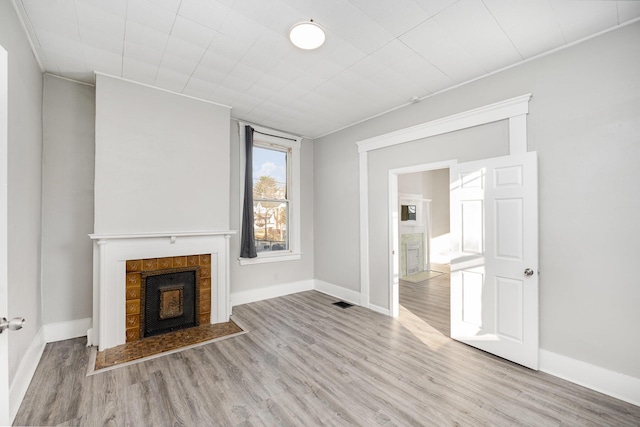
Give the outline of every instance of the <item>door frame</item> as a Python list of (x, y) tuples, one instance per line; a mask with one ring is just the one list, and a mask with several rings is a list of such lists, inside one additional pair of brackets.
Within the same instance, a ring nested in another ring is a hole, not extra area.
[[(8, 317), (8, 212), (8, 194), (7, 190), (8, 182), (8, 52), (0, 45), (0, 317)], [(9, 401), (9, 366), (8, 357), (9, 349), (8, 330), (0, 335), (0, 425), (7, 425), (12, 423)]]
[[(359, 155), (359, 203), (360, 213), (359, 217), (360, 237), (360, 305), (378, 312), (393, 316), (394, 312), (391, 298), (385, 307), (370, 304), (370, 297), (369, 210), (368, 152), (456, 131), (508, 119), (509, 127), (509, 142), (510, 154), (527, 152), (527, 140), (526, 117), (532, 96), (530, 93), (505, 100), (413, 126), (356, 142)], [(388, 284), (389, 288), (393, 287), (392, 279)], [(389, 289), (390, 296), (394, 289)], [(389, 270), (393, 269), (390, 263)]]
[(418, 173), (451, 168), (457, 164), (457, 160), (449, 160), (447, 161), (430, 163), (393, 169), (389, 170), (389, 195), (388, 210), (389, 228), (388, 226), (390, 247), (389, 254), (389, 285), (390, 316), (397, 317), (399, 313), (399, 286), (400, 270), (399, 259), (400, 253), (399, 230), (400, 223), (398, 209), (398, 176), (403, 174)]

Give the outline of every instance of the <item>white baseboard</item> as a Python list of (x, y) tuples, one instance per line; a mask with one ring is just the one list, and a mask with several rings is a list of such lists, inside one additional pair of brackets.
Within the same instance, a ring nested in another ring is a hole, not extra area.
[(91, 325), (91, 318), (82, 319), (53, 323), (44, 325), (44, 338), (47, 343), (70, 339), (85, 336), (87, 335), (87, 331)]
[(20, 363), (18, 369), (10, 386), (9, 394), (10, 398), (10, 421), (13, 422), (23, 400), (41, 358), (46, 344), (44, 331), (44, 327), (41, 327), (31, 343)]
[(542, 349), (540, 349), (539, 370), (574, 383), (594, 390), (621, 400), (640, 406), (640, 379), (616, 372), (578, 360), (574, 359)]
[(325, 294), (338, 298), (342, 300), (356, 305), (361, 305), (359, 304), (360, 298), (360, 293), (357, 291), (350, 290), (318, 279), (314, 279), (314, 289)]
[(246, 291), (236, 292), (231, 292), (231, 305), (236, 306), (249, 303), (273, 298), (314, 289), (314, 280), (306, 280), (302, 281), (293, 282), (270, 286), (263, 288)]
[(370, 304), (369, 307), (371, 310), (384, 315), (389, 316), (390, 316), (390, 310), (386, 308), (381, 307), (376, 305)]

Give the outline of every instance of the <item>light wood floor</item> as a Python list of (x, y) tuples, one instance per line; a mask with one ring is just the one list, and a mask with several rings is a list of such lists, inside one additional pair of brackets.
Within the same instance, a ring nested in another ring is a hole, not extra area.
[(89, 353), (82, 338), (47, 345), (43, 357), (15, 421), (17, 425), (111, 425), (152, 426), (177, 425), (220, 426), (412, 425), (443, 426), (451, 425), (608, 426), (640, 425), (640, 407), (631, 405), (540, 372), (535, 372), (448, 339), (448, 276), (442, 276), (417, 284), (401, 283), (401, 314), (396, 320), (356, 306), (344, 310), (330, 304), (337, 299), (312, 291), (235, 307), (233, 316), (249, 330), (248, 334), (85, 378)]

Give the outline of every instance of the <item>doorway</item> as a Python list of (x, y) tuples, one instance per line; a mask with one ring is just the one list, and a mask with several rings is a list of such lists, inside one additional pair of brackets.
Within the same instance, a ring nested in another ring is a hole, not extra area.
[[(422, 281), (448, 270), (450, 261), (449, 249), (450, 215), (449, 201), (450, 187), (450, 168), (457, 163), (453, 160), (444, 162), (432, 163), (390, 170), (389, 175), (389, 216), (390, 220), (389, 231), (390, 252), (393, 257), (391, 272), (390, 302), (391, 314), (396, 317), (399, 313), (399, 287), (401, 281)], [(417, 251), (420, 263), (417, 271), (410, 271), (408, 264), (411, 254), (415, 255)], [(415, 212), (415, 217), (407, 216), (406, 212)]]
[[(400, 322), (406, 325), (410, 319), (418, 320), (429, 331), (449, 338), (450, 334), (450, 197), (450, 170), (446, 168), (425, 170), (417, 172), (398, 174), (398, 187), (400, 214), (397, 224), (399, 239), (400, 256), (398, 309)], [(413, 222), (404, 213), (414, 207), (416, 211), (416, 218)], [(418, 269), (411, 260), (421, 261)]]

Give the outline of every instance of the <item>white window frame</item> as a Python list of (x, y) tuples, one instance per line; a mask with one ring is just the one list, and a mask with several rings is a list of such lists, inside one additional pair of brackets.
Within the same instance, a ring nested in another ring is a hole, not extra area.
[(259, 144), (267, 148), (271, 145), (287, 149), (287, 162), (291, 165), (288, 167), (289, 203), (288, 233), (289, 245), (288, 250), (270, 252), (260, 252), (256, 258), (238, 258), (240, 265), (249, 265), (297, 260), (301, 259), (300, 240), (300, 188), (301, 184), (300, 171), (300, 161), (301, 137), (288, 134), (248, 123), (239, 122), (240, 152), (239, 158), (240, 162), (240, 207), (239, 212), (241, 225), (244, 206), (245, 170), (246, 161), (245, 144), (245, 126), (249, 125), (255, 130), (254, 137), (254, 143), (259, 140)]

